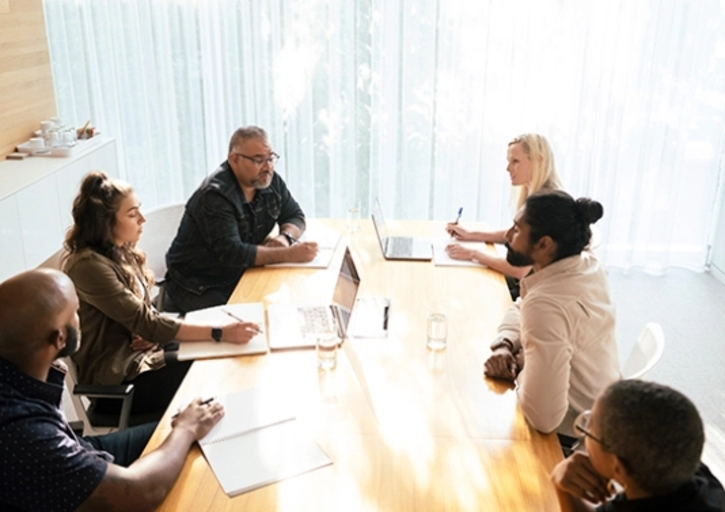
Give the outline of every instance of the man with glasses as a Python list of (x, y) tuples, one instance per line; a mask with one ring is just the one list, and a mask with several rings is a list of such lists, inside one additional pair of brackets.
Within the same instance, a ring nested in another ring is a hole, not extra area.
[(517, 214), (512, 228), (506, 233), (507, 261), (514, 266), (533, 266), (534, 273), (521, 281), (521, 296), (506, 314), (491, 347), (493, 354), (485, 363), (484, 369), (486, 376), (517, 381), (518, 401), (529, 423), (542, 432), (558, 431), (564, 447), (575, 440), (570, 429), (571, 422), (578, 413), (591, 407), (595, 397), (609, 384), (620, 378), (615, 332), (615, 309), (610, 297), (605, 267), (587, 250), (591, 237), (590, 225), (603, 217), (602, 204), (587, 198), (574, 199), (563, 191), (548, 191), (531, 195)]
[[(305, 228), (305, 215), (289, 191), (283, 179), (273, 169), (279, 157), (270, 147), (266, 133), (262, 128), (251, 126), (237, 129), (230, 139), (228, 158), (216, 171), (206, 178), (189, 200), (177, 234), (166, 256), (167, 268), (164, 303), (164, 310), (185, 312), (226, 303), (244, 271), (250, 267), (274, 263), (311, 261), (316, 256), (318, 248), (315, 242), (297, 242)], [(279, 235), (273, 238), (269, 237), (275, 225), (279, 226)]]
[[(594, 504), (601, 504), (596, 510), (600, 512), (633, 511), (681, 512), (694, 511), (725, 511), (725, 494), (720, 483), (700, 460), (704, 439), (703, 424), (694, 404), (682, 394), (667, 386), (636, 380), (624, 380), (611, 385), (596, 400), (592, 410), (581, 414), (575, 421), (574, 428), (583, 437), (587, 452), (577, 451), (555, 467), (552, 476), (562, 508), (566, 510), (595, 510)], [(614, 496), (612, 481), (616, 483), (624, 490)]]

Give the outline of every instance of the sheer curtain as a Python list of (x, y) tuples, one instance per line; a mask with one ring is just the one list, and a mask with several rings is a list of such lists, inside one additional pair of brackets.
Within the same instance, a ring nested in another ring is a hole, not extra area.
[(365, 215), (376, 196), (390, 218), (451, 219), (463, 205), (463, 221), (484, 220), (492, 227), (508, 226), (512, 215), (512, 192), (505, 168), (506, 142), (522, 132), (536, 131), (549, 138), (564, 185), (575, 196), (590, 196), (605, 204), (605, 215), (598, 225), (601, 242), (597, 252), (611, 265), (661, 271), (672, 265), (703, 269), (714, 223), (725, 134), (725, 8), (721, 2), (525, 0), (336, 0), (44, 0), (59, 115), (66, 121), (81, 126), (89, 117), (102, 132), (118, 139), (124, 175), (136, 188), (146, 207), (187, 198), (205, 175), (225, 159), (229, 136), (238, 125), (258, 124), (268, 130), (274, 148), (282, 157), (277, 167), (309, 216), (341, 216), (356, 199), (361, 201)]

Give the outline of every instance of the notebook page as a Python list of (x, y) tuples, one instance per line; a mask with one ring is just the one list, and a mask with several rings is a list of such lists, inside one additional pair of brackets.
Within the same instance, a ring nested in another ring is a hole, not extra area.
[(276, 395), (266, 395), (256, 388), (252, 388), (244, 391), (221, 396), (217, 399), (224, 407), (225, 416), (198, 442), (202, 447), (239, 436), (245, 433), (271, 425), (292, 420), (294, 416), (291, 405), (285, 400)]

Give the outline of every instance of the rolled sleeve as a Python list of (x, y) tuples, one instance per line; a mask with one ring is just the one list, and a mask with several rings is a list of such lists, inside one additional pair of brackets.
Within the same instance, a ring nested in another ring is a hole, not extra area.
[(301, 207), (291, 194), (284, 181), (279, 180), (280, 185), (281, 207), (281, 212), (278, 221), (279, 225), (281, 226), (285, 224), (293, 224), (303, 233), (306, 228), (306, 221), (304, 213)]

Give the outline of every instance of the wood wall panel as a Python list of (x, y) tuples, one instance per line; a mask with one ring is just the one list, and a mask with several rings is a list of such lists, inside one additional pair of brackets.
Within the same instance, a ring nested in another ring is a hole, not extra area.
[(0, 160), (14, 150), (16, 145), (27, 140), (38, 127), (40, 121), (56, 115), (56, 110), (46, 31), (42, 5), (42, 0), (0, 0)]

